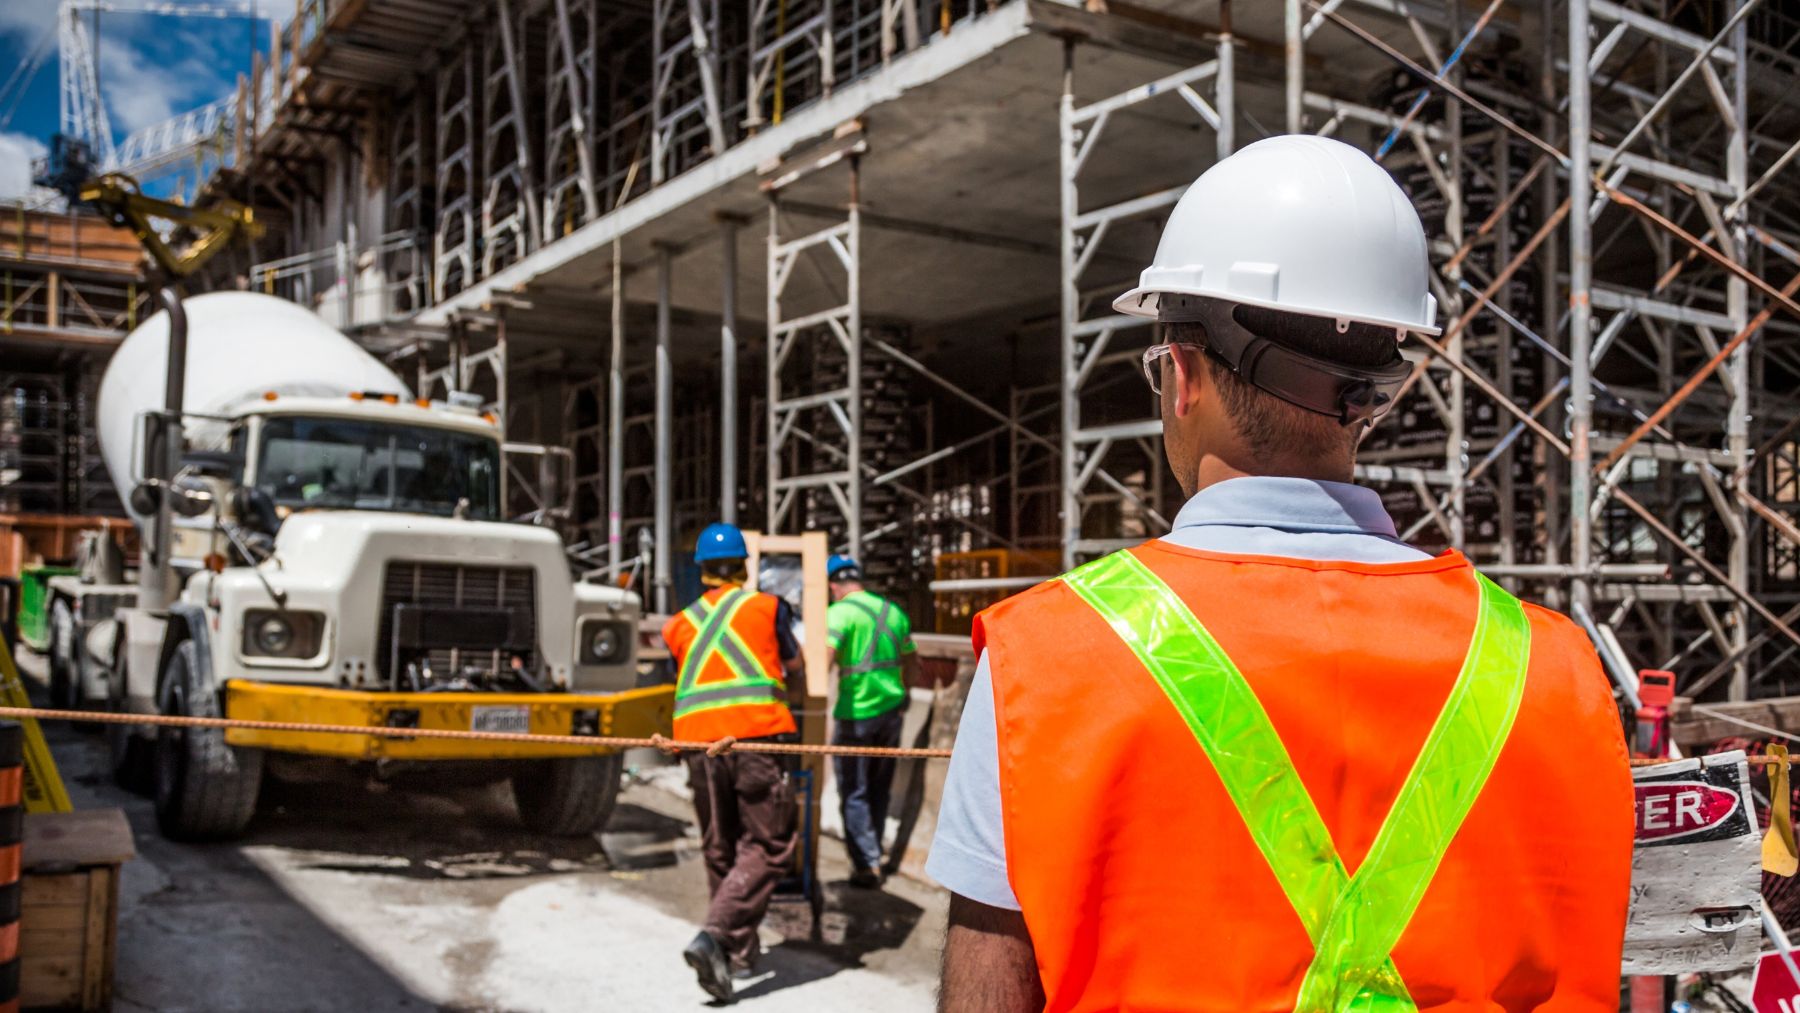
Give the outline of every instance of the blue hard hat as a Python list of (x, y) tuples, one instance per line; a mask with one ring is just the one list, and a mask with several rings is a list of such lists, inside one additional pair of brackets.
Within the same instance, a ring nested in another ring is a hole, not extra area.
[(734, 525), (723, 523), (714, 523), (704, 528), (697, 541), (694, 557), (696, 564), (719, 559), (746, 559), (749, 554), (742, 531)]
[(859, 565), (855, 559), (849, 556), (840, 554), (834, 554), (829, 559), (827, 565), (827, 572), (828, 578), (834, 577), (843, 570), (860, 570)]

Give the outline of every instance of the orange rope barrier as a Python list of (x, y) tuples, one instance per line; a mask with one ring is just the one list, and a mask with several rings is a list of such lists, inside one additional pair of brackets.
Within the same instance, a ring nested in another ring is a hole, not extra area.
[(36, 708), (0, 707), (0, 718), (24, 718), (117, 724), (138, 724), (164, 727), (235, 728), (280, 732), (369, 735), (398, 739), (421, 739), (425, 738), (583, 746), (607, 750), (643, 747), (672, 752), (704, 751), (713, 756), (729, 751), (795, 755), (832, 755), (916, 759), (945, 759), (951, 755), (948, 749), (899, 748), (736, 741), (731, 737), (713, 742), (675, 740), (658, 735), (646, 738), (536, 734), (374, 726), (352, 726), (150, 714), (77, 711)]

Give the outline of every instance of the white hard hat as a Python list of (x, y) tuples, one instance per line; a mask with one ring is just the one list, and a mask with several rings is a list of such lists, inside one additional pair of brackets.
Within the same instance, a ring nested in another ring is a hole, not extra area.
[(1437, 335), (1436, 301), (1429, 291), (1426, 239), (1417, 212), (1394, 180), (1364, 152), (1342, 142), (1310, 135), (1288, 135), (1259, 140), (1212, 166), (1180, 198), (1165, 227), (1152, 265), (1141, 273), (1139, 285), (1113, 302), (1118, 313), (1156, 318), (1161, 294), (1193, 296)]

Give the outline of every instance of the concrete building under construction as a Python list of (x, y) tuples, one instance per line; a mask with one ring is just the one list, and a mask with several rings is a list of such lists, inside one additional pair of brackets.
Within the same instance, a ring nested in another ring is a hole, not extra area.
[[(1800, 482), (1800, 106), (1800, 21), (1789, 4), (1666, 0), (1264, 0), (302, 0), (253, 72), (213, 114), (130, 144), (126, 161), (184, 172), (198, 202), (224, 196), (252, 207), (267, 232), (214, 262), (196, 288), (251, 287), (305, 303), (414, 378), (419, 392), (479, 391), (513, 438), (567, 447), (572, 484), (515, 475), (513, 511), (566, 510), (573, 543), (594, 567), (636, 572), (647, 602), (665, 612), (676, 602), (694, 533), (720, 516), (769, 531), (823, 530), (944, 632), (965, 629), (972, 609), (1080, 559), (1161, 533), (1180, 504), (1137, 362), (1149, 329), (1108, 309), (1150, 258), (1163, 217), (1195, 175), (1233, 149), (1278, 132), (1326, 133), (1372, 151), (1412, 195), (1427, 224), (1444, 335), (1406, 343), (1416, 368), (1403, 402), (1364, 441), (1358, 479), (1380, 488), (1408, 541), (1462, 551), (1521, 593), (1574, 611), (1626, 687), (1640, 667), (1676, 670), (1683, 696), (1780, 699), (1762, 720), (1800, 720)], [(45, 333), (31, 339), (92, 356), (95, 338)]]

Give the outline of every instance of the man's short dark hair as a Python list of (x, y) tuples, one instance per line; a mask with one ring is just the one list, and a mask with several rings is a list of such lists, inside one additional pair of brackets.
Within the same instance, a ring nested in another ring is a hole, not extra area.
[(717, 580), (742, 582), (748, 577), (744, 559), (733, 559), (723, 558), (704, 561), (700, 564), (703, 575)]
[[(1253, 453), (1264, 457), (1297, 447), (1353, 450), (1362, 427), (1341, 425), (1338, 420), (1295, 406), (1258, 388), (1237, 375), (1219, 359), (1209, 354), (1204, 357), (1209, 373), (1236, 428)], [(1334, 319), (1241, 305), (1233, 313), (1238, 323), (1253, 333), (1292, 350), (1352, 367), (1377, 368), (1393, 361), (1396, 339), (1394, 328), (1354, 322), (1341, 334)], [(1207, 345), (1205, 328), (1197, 322), (1164, 323), (1165, 341)]]

